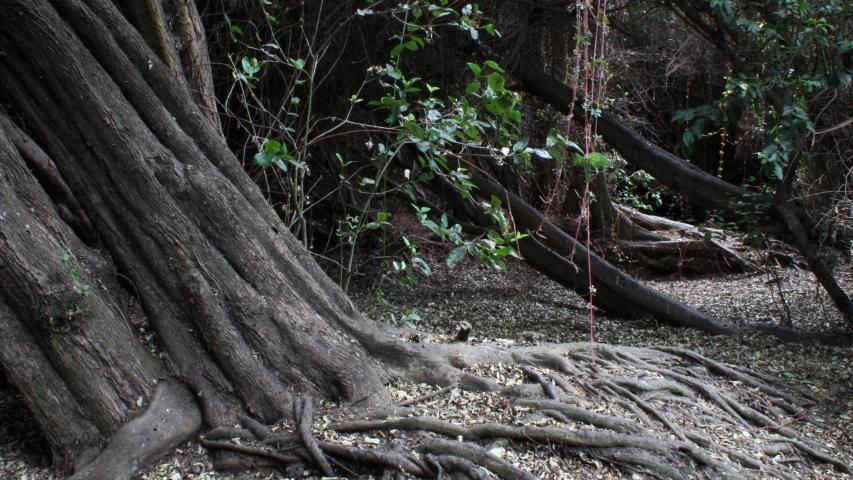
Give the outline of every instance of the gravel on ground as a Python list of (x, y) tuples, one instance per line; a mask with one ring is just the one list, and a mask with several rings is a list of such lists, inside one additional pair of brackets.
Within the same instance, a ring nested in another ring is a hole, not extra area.
[[(351, 294), (361, 309), (376, 321), (412, 328), (417, 342), (449, 342), (460, 321), (472, 324), (471, 343), (490, 342), (511, 346), (544, 342), (591, 342), (630, 346), (678, 346), (692, 349), (710, 358), (742, 366), (785, 379), (789, 384), (811, 390), (819, 400), (812, 413), (825, 420), (821, 427), (801, 421), (788, 426), (811, 438), (836, 448), (844, 462), (853, 463), (853, 348), (784, 343), (761, 333), (725, 337), (664, 325), (650, 318), (627, 322), (594, 309), (592, 318), (585, 302), (569, 291), (549, 281), (520, 262), (512, 262), (506, 272), (500, 272), (466, 261), (452, 269), (440, 267), (418, 285), (403, 285), (395, 278), (378, 275), (364, 277)], [(791, 322), (795, 327), (816, 330), (849, 330), (808, 271), (790, 268), (761, 273), (730, 274), (688, 279), (670, 278), (646, 279), (652, 286), (711, 314), (737, 324), (751, 324)], [(0, 386), (0, 479), (43, 480), (61, 478), (49, 468), (49, 456), (44, 442), (21, 400), (7, 387)], [(506, 445), (493, 445), (492, 451), (539, 474), (541, 478), (646, 478), (637, 474), (614, 468), (585, 456), (570, 457), (549, 446), (521, 449)], [(215, 473), (203, 447), (191, 441), (174, 454), (139, 474), (137, 479), (154, 480), (261, 478), (287, 478), (271, 471), (232, 475)], [(496, 418), (508, 411), (499, 396), (454, 390), (430, 400), (429, 407), (448, 413), (446, 418), (466, 424), (484, 419), (521, 421), (517, 418)], [(400, 402), (419, 397), (435, 387), (395, 381), (389, 388)], [(478, 373), (506, 382), (520, 381), (521, 373), (511, 366), (485, 366)], [(810, 478), (840, 478), (830, 467), (807, 472)], [(850, 292), (853, 282), (853, 269), (848, 267), (839, 277), (843, 287)], [(364, 437), (351, 441), (378, 442), (380, 438)]]

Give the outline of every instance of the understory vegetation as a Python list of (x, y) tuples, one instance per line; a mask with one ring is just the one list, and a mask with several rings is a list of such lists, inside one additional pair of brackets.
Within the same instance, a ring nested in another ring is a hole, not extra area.
[(853, 340), (853, 7), (841, 0), (640, 0), (455, 1), (95, 0), (0, 0), (0, 418), (11, 418), (0, 439), (0, 477), (93, 479), (270, 478), (836, 478), (853, 475), (853, 370), (849, 367)]

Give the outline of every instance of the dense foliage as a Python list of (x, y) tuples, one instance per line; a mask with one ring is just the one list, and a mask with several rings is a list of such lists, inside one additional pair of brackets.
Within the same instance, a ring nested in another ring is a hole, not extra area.
[[(685, 211), (683, 202), (646, 173), (628, 165), (597, 136), (590, 136), (601, 108), (613, 108), (648, 137), (691, 159), (695, 164), (729, 182), (772, 193), (785, 177), (826, 240), (841, 248), (850, 237), (849, 173), (853, 148), (843, 132), (849, 128), (851, 66), (851, 8), (843, 2), (749, 2), (697, 1), (517, 4), (418, 1), (398, 5), (346, 3), (294, 8), (272, 2), (251, 3), (219, 13), (211, 4), (207, 17), (221, 53), (219, 75), (234, 77), (224, 94), (227, 134), (245, 155), (244, 160), (303, 242), (334, 263), (343, 283), (358, 269), (359, 246), (404, 255), (390, 265), (411, 281), (429, 271), (413, 239), (394, 234), (396, 218), (413, 215), (437, 240), (452, 244), (451, 265), (470, 253), (497, 267), (517, 239), (493, 198), (489, 209), (495, 218), (493, 232), (473, 237), (463, 235), (459, 223), (438, 211), (439, 198), (423, 204), (430, 181), (470, 194), (469, 170), (483, 169), (532, 202), (559, 216), (582, 217), (593, 170), (607, 170), (613, 198), (630, 206), (701, 221), (714, 213), (697, 204)], [(540, 58), (544, 68), (586, 93), (588, 118), (577, 123), (518, 91), (503, 68), (488, 53), (508, 48), (515, 54)], [(750, 227), (746, 216), (731, 226)]]

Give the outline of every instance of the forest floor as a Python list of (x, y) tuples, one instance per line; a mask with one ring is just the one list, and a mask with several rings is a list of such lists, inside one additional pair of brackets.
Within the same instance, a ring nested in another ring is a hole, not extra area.
[[(416, 328), (422, 334), (408, 334), (408, 341), (449, 343), (459, 321), (467, 321), (473, 326), (471, 343), (490, 342), (505, 346), (534, 344), (540, 342), (590, 342), (591, 330), (597, 343), (644, 347), (660, 345), (686, 347), (713, 359), (751, 368), (758, 372), (785, 379), (788, 384), (808, 389), (819, 399), (811, 412), (824, 420), (822, 427), (796, 420), (787, 425), (807, 437), (835, 448), (839, 459), (853, 465), (853, 348), (783, 343), (763, 334), (724, 337), (663, 325), (651, 319), (630, 322), (596, 311), (591, 325), (588, 308), (576, 295), (549, 281), (520, 262), (512, 262), (507, 272), (497, 272), (466, 261), (451, 270), (439, 266), (430, 278), (414, 286), (400, 284), (397, 280), (369, 276), (361, 279), (358, 289), (351, 294), (362, 310), (377, 321)], [(692, 279), (665, 278), (647, 279), (648, 283), (698, 308), (735, 324), (777, 324), (790, 318), (795, 327), (816, 330), (843, 330), (847, 328), (809, 273), (788, 267), (773, 273), (728, 274)], [(31, 417), (22, 413), (23, 405), (13, 392), (0, 388), (0, 479), (40, 480), (61, 478), (50, 470), (45, 448)], [(489, 447), (508, 460), (536, 473), (542, 478), (563, 478), (638, 479), (647, 477), (610, 466), (583, 455), (568, 457), (545, 445), (519, 449), (503, 445)], [(138, 479), (187, 479), (286, 478), (268, 473), (234, 476), (211, 473), (211, 463), (201, 446), (193, 442), (152, 468), (139, 474)], [(447, 419), (468, 423), (510, 415), (501, 400), (493, 395), (453, 391), (429, 401), (429, 407), (447, 412)], [(391, 386), (392, 394), (402, 403), (434, 389), (425, 385), (399, 383)], [(830, 466), (804, 467), (788, 471), (798, 478), (844, 478)], [(521, 374), (513, 367), (493, 366), (480, 373), (510, 384)], [(846, 291), (853, 289), (853, 268), (848, 267), (839, 277)], [(747, 430), (719, 440), (736, 443), (753, 441)], [(379, 438), (362, 435), (361, 442), (380, 442)], [(783, 305), (777, 285), (781, 286), (787, 308)]]

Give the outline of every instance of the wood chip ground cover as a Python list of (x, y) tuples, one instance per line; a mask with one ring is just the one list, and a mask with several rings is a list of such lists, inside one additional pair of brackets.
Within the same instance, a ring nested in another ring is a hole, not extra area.
[[(359, 306), (376, 320), (388, 322), (405, 316), (422, 334), (403, 334), (408, 341), (450, 343), (457, 322), (464, 320), (473, 324), (472, 343), (489, 342), (504, 346), (529, 345), (545, 340), (552, 342), (589, 342), (591, 330), (586, 306), (570, 292), (543, 279), (520, 263), (514, 263), (506, 274), (471, 265), (451, 270), (438, 268), (431, 279), (415, 287), (401, 285), (391, 279), (365, 286), (354, 294)], [(652, 320), (640, 320), (631, 325), (597, 311), (592, 328), (596, 342), (620, 345), (646, 346), (663, 345), (689, 348), (716, 360), (748, 367), (765, 374), (784, 378), (788, 384), (809, 390), (818, 401), (808, 413), (819, 418), (822, 424), (793, 420), (787, 427), (837, 450), (838, 458), (853, 464), (853, 351), (849, 348), (782, 343), (760, 334), (718, 338), (698, 332), (661, 325)], [(777, 323), (788, 320), (788, 310), (795, 326), (806, 329), (842, 330), (845, 326), (808, 272), (785, 268), (773, 274), (742, 274), (690, 280), (658, 279), (648, 283), (694, 306), (737, 324)], [(717, 407), (700, 398), (693, 404), (680, 404), (664, 397), (650, 400), (655, 408), (665, 409), (679, 428), (699, 430), (714, 445), (751, 457), (769, 455), (778, 467), (794, 478), (832, 479), (844, 477), (829, 465), (804, 466), (796, 456), (778, 448), (772, 432), (709, 421)], [(546, 479), (647, 479), (642, 473), (612, 467), (588, 455), (556, 445), (500, 442), (485, 444), (490, 453)], [(35, 480), (60, 478), (48, 468), (48, 458), (43, 441), (20, 401), (9, 389), (0, 392), (0, 478)], [(498, 393), (475, 393), (452, 389), (412, 405), (415, 415), (428, 415), (465, 426), (489, 422), (536, 426), (554, 426), (556, 420), (519, 405)], [(181, 479), (287, 478), (270, 471), (236, 475), (215, 473), (203, 447), (191, 442), (154, 467), (139, 474), (137, 479)], [(424, 440), (422, 434), (401, 431), (343, 434), (324, 429), (334, 405), (321, 405), (314, 427), (318, 438), (372, 449), (393, 444), (404, 450)], [(593, 412), (635, 421), (643, 414), (608, 400), (578, 378), (578, 402), (585, 402)], [(504, 386), (523, 385), (526, 375), (519, 366), (478, 364), (467, 368)], [(397, 403), (409, 402), (435, 391), (437, 387), (398, 381), (388, 386)], [(660, 375), (613, 363), (603, 368), (609, 379), (660, 380)], [(744, 385), (737, 390), (738, 400), (755, 406), (765, 400), (757, 391)], [(849, 290), (852, 282), (849, 269), (841, 275), (842, 285)], [(587, 423), (561, 424), (564, 429), (591, 429)], [(312, 478), (312, 472), (290, 472), (297, 477)], [(547, 377), (548, 369), (536, 370)], [(660, 435), (676, 436), (662, 430)]]

